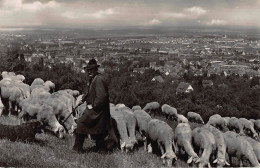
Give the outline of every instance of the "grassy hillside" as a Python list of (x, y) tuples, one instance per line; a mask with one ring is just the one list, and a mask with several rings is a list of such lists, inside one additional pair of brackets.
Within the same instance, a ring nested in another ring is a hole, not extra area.
[[(29, 167), (128, 167), (126, 168), (135, 167), (159, 167), (163, 166), (162, 161), (158, 155), (150, 153), (145, 152), (142, 147), (128, 154), (122, 153), (119, 149), (112, 153), (99, 152), (95, 152), (91, 149), (95, 144), (89, 140), (85, 140), (84, 147), (88, 151), (81, 155), (76, 153), (71, 150), (74, 142), (74, 136), (66, 135), (65, 139), (61, 140), (49, 134), (36, 134), (37, 142), (33, 142), (28, 143), (22, 142), (12, 142), (8, 140), (4, 139), (0, 139), (0, 166)], [(7, 124), (13, 124), (11, 125), (19, 124), (19, 120), (14, 117), (10, 118), (1, 116), (0, 119), (0, 123)], [(174, 166), (181, 167), (187, 167), (188, 165), (183, 161), (179, 160), (174, 163), (173, 167)]]

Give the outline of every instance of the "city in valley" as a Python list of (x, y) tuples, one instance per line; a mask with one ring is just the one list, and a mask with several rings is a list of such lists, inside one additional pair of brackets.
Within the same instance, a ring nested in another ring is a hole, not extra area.
[[(159, 70), (166, 77), (181, 78), (188, 69), (195, 76), (199, 76), (205, 74), (209, 76), (213, 74), (222, 74), (226, 76), (233, 74), (241, 76), (245, 75), (249, 77), (260, 76), (260, 34), (255, 30), (241, 30), (231, 31), (233, 30), (204, 31), (189, 29), (185, 30), (151, 29), (136, 29), (105, 30), (96, 30), (92, 29), (88, 30), (58, 29), (28, 30), (21, 30), (5, 32), (0, 32), (0, 55), (5, 56), (8, 50), (18, 50), (20, 54), (23, 54), (26, 62), (33, 64), (40, 62), (51, 69), (54, 64), (61, 63), (72, 65), (74, 70), (78, 72), (83, 72), (82, 67), (86, 65), (89, 59), (94, 58), (101, 64), (104, 69), (120, 71), (119, 66), (125, 60), (131, 61), (128, 70), (134, 73), (143, 73), (147, 69)], [(145, 62), (139, 61), (144, 59)]]

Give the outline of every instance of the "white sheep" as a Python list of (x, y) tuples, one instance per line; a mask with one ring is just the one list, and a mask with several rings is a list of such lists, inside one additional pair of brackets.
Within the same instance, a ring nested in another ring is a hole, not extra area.
[(179, 114), (177, 114), (177, 122), (180, 123), (189, 123), (188, 119), (183, 115)]
[(240, 120), (235, 117), (231, 117), (229, 120), (229, 122), (228, 127), (230, 131), (234, 131), (238, 133), (242, 136), (246, 134), (244, 133), (242, 123), (239, 121)]
[(144, 111), (142, 110), (135, 110), (134, 113), (135, 116), (137, 121), (137, 126), (136, 130), (141, 134), (142, 139), (144, 143), (144, 149), (146, 152), (147, 148), (147, 136), (148, 122), (152, 119), (150, 115)]
[(171, 106), (167, 104), (163, 104), (161, 107), (162, 113), (165, 115), (166, 119), (177, 120), (177, 116), (178, 112), (177, 114), (177, 109), (173, 107), (171, 107)]
[(257, 131), (255, 132), (258, 132), (259, 137), (260, 135), (260, 119), (252, 120), (251, 118), (251, 123), (252, 121), (254, 125), (254, 129)]
[(197, 150), (200, 155), (200, 159), (198, 167), (203, 167), (207, 165), (209, 167), (211, 167), (209, 160), (211, 155), (214, 150), (215, 152), (216, 142), (214, 136), (209, 130), (201, 127), (196, 127), (192, 132), (192, 136), (193, 142), (195, 149), (199, 149)]
[(142, 109), (141, 106), (137, 105), (133, 106), (132, 109), (133, 111), (137, 110), (141, 110)]
[(226, 161), (226, 144), (224, 138), (224, 136), (222, 132), (216, 128), (210, 125), (203, 125), (202, 127), (210, 131), (213, 135), (215, 139), (216, 145), (215, 150), (216, 148), (216, 158), (213, 162), (213, 163), (217, 163), (217, 167), (222, 167), (226, 165), (229, 166), (231, 165)]
[(189, 124), (187, 123), (179, 123), (175, 129), (174, 140), (176, 144), (175, 146), (176, 148), (176, 154), (178, 153), (180, 154), (182, 150), (185, 151), (188, 156), (188, 158), (187, 163), (189, 164), (193, 162), (195, 163), (200, 161), (200, 159), (197, 154), (194, 150), (192, 144), (192, 131)]
[(246, 133), (248, 135), (254, 137), (252, 138), (257, 138), (258, 134), (256, 132), (254, 128), (254, 126), (250, 121), (245, 118), (239, 118), (239, 121), (242, 125), (244, 133)]
[(243, 136), (243, 138), (244, 138), (250, 143), (253, 148), (253, 150), (256, 156), (258, 161), (260, 162), (260, 143), (254, 139), (250, 138), (252, 137)]
[(145, 111), (149, 113), (150, 115), (153, 111), (154, 117), (156, 112), (160, 107), (160, 104), (157, 102), (149, 102), (151, 103), (147, 103), (143, 109)]
[(223, 130), (226, 126), (225, 120), (218, 114), (213, 114), (215, 115), (210, 116), (209, 121), (208, 119), (207, 125), (211, 125), (221, 130)]
[(163, 163), (167, 165), (168, 166), (172, 166), (173, 159), (176, 159), (177, 161), (177, 158), (173, 150), (174, 141), (174, 133), (172, 128), (166, 123), (160, 120), (156, 119), (153, 119), (149, 121), (148, 126), (148, 132), (147, 130), (148, 138), (148, 142), (155, 143), (157, 144), (160, 150), (162, 155), (161, 158), (163, 159)]
[(256, 167), (260, 167), (260, 165), (255, 154), (253, 150), (253, 148), (249, 142), (242, 137), (240, 136), (236, 133), (231, 131), (228, 131), (224, 133), (224, 135), (225, 141), (227, 145), (227, 152), (229, 156), (230, 163), (233, 167), (232, 162), (232, 157), (236, 157), (240, 162), (240, 167), (244, 166), (243, 165), (242, 163), (243, 159), (245, 159), (249, 161), (252, 166)]
[(136, 119), (134, 114), (130, 108), (122, 108), (110, 107), (111, 118), (115, 119), (115, 120), (117, 124), (117, 128), (120, 135), (120, 147), (122, 151), (125, 150), (126, 150), (127, 153), (130, 150), (132, 150), (137, 142), (135, 134), (136, 123)]
[(201, 116), (200, 115), (200, 114), (193, 112), (188, 112), (187, 115), (188, 120), (191, 122), (199, 123), (200, 124), (204, 124), (204, 122)]

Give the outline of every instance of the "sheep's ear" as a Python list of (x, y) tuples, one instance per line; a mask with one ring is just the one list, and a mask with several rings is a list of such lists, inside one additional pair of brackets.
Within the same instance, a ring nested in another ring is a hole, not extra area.
[(192, 161), (192, 157), (190, 157), (187, 161), (187, 162), (189, 165)]
[(121, 145), (121, 151), (126, 145), (126, 143), (124, 141)]
[(162, 159), (165, 158), (166, 154), (165, 152), (161, 157)]
[(199, 163), (200, 161), (200, 159), (199, 159), (194, 163)]
[(213, 162), (213, 163), (217, 163), (218, 159), (215, 159)]
[(225, 163), (227, 166), (231, 166), (230, 165), (225, 159)]

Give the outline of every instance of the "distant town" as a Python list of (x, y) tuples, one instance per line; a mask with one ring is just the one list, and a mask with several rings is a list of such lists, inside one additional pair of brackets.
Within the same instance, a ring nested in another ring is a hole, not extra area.
[[(201, 33), (182, 35), (147, 34), (143, 35), (135, 34), (112, 36), (111, 35), (95, 38), (80, 37), (80, 34), (70, 32), (69, 35), (65, 33), (52, 34), (48, 32), (38, 34), (34, 32), (30, 34), (29, 32), (23, 34), (16, 32), (6, 33), (0, 32), (0, 54), (5, 55), (9, 49), (18, 48), (20, 53), (23, 54), (25, 61), (32, 64), (41, 63), (47, 67), (52, 68), (53, 65), (59, 63), (70, 64), (76, 72), (84, 72), (83, 68), (87, 63), (89, 59), (93, 58), (97, 59), (104, 69), (120, 71), (119, 66), (122, 60), (132, 61), (129, 70), (135, 73), (143, 73), (147, 69), (159, 70), (162, 74), (176, 78), (180, 78), (188, 70), (194, 74), (194, 76), (199, 76), (205, 74), (209, 76), (213, 74), (222, 74), (226, 76), (233, 74), (241, 76), (246, 75), (250, 77), (260, 77), (260, 39), (245, 33), (238, 34), (220, 33)], [(143, 57), (147, 60), (146, 64), (139, 62)], [(107, 64), (110, 60), (114, 64)]]

